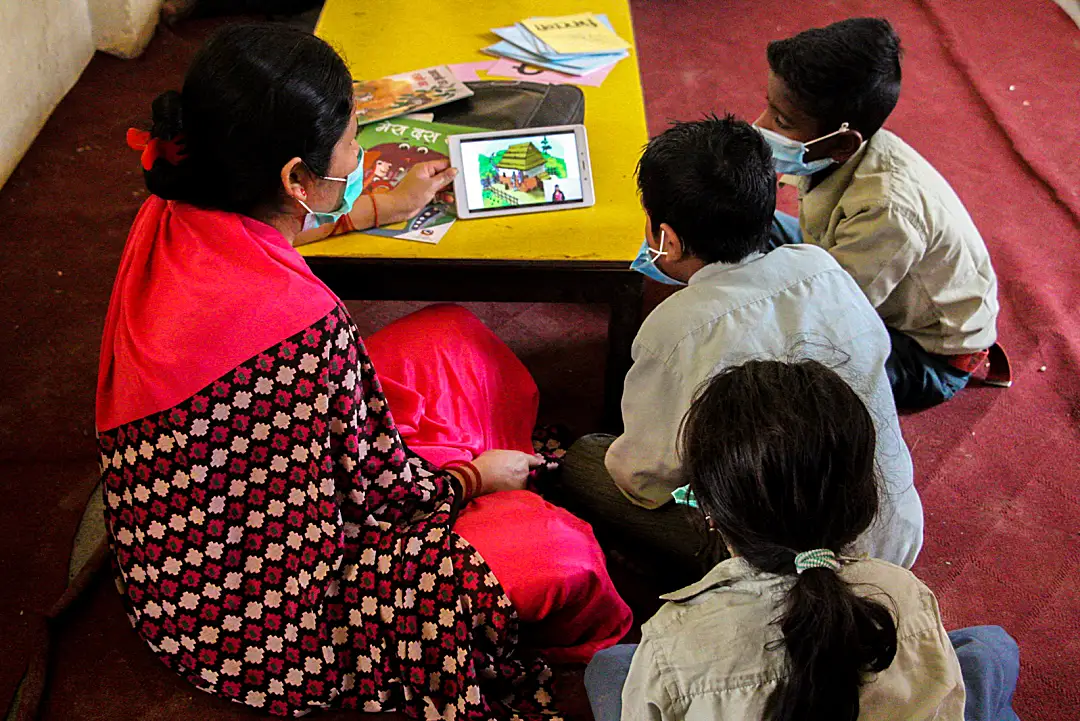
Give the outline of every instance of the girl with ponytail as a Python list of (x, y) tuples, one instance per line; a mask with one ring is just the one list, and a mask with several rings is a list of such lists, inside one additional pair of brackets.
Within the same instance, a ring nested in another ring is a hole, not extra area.
[[(643, 627), (641, 646), (620, 646), (597, 654), (585, 674), (596, 721), (651, 719), (729, 719), (743, 721), (990, 720), (1016, 719), (1009, 705), (1018, 670), (1016, 644), (998, 627), (983, 627), (946, 634), (933, 593), (907, 570), (881, 560), (848, 558), (844, 552), (875, 518), (880, 493), (874, 467), (875, 430), (872, 420), (861, 400), (837, 374), (817, 362), (754, 361), (722, 371), (704, 386), (684, 419), (680, 441), (681, 466), (711, 532), (718, 534), (731, 553), (699, 582), (663, 597), (669, 602)], [(965, 679), (971, 688), (965, 710)]]

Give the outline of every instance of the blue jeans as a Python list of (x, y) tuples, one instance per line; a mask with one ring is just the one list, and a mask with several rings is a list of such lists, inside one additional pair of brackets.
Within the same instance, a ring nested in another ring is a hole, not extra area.
[(925, 408), (939, 404), (950, 399), (968, 384), (971, 375), (951, 366), (944, 357), (928, 353), (911, 336), (887, 327), (892, 347), (886, 362), (886, 370), (898, 408)]
[(956, 651), (966, 689), (965, 716), (966, 721), (1020, 721), (1011, 706), (1019, 672), (1019, 649), (1015, 640), (1003, 629), (997, 626), (976, 626), (949, 632), (949, 637)]
[[(1017, 644), (1002, 628), (995, 626), (978, 626), (950, 632), (949, 636), (957, 654), (966, 690), (965, 721), (1019, 721), (1011, 706), (1012, 698), (1019, 672), (1019, 652)], [(619, 721), (621, 714), (621, 692), (629, 671), (636, 644), (614, 646), (596, 654), (586, 669), (585, 684), (595, 721)]]
[(770, 232), (770, 250), (785, 244), (802, 244), (802, 234), (798, 220), (799, 219), (776, 209)]
[(623, 686), (628, 675), (631, 663), (637, 644), (620, 644), (601, 651), (594, 655), (587, 667), (584, 676), (584, 682), (595, 721), (620, 721), (622, 707), (621, 698)]

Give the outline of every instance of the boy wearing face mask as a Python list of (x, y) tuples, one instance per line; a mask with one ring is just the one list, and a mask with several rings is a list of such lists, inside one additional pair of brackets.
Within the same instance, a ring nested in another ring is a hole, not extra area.
[(897, 103), (901, 86), (900, 41), (887, 20), (856, 17), (768, 44), (768, 106), (755, 123), (771, 146), (781, 181), (799, 189), (800, 211), (798, 220), (778, 212), (773, 231), (774, 243), (807, 242), (824, 248), (850, 273), (885, 322), (892, 343), (887, 369), (898, 407), (927, 407), (946, 401), (967, 384), (973, 371), (991, 361), (988, 383), (1009, 385), (1008, 363), (996, 342), (997, 281), (985, 244), (963, 205), (945, 179), (910, 146), (882, 126)]
[(719, 370), (754, 359), (814, 358), (834, 368), (870, 408), (877, 424), (877, 464), (886, 489), (876, 522), (860, 541), (860, 551), (909, 568), (921, 548), (923, 523), (921, 503), (913, 485), (910, 455), (902, 436), (884, 367), (890, 344), (884, 325), (851, 277), (824, 250), (808, 244), (791, 244), (769, 250), (776, 191), (775, 172), (768, 146), (751, 125), (730, 116), (677, 124), (649, 142), (638, 165), (638, 184), (646, 219), (642, 251), (632, 267), (658, 281), (683, 287), (661, 303), (645, 320), (632, 346), (633, 364), (625, 379), (622, 408), (625, 431), (617, 438), (596, 434), (579, 439), (564, 459), (562, 490), (568, 505), (595, 525), (597, 532), (655, 549), (672, 584), (695, 580), (718, 559), (712, 537), (693, 525), (700, 513), (672, 503), (672, 492), (685, 484), (675, 447), (679, 426), (698, 389)]

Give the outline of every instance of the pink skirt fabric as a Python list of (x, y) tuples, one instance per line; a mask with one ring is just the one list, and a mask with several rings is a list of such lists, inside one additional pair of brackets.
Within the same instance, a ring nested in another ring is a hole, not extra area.
[[(529, 372), (502, 341), (471, 313), (458, 305), (433, 305), (394, 322), (365, 340), (400, 433), (411, 450), (438, 466), (452, 460), (470, 460), (487, 449), (508, 449), (532, 452), (531, 436), (538, 405), (538, 390)], [(631, 611), (617, 593), (606, 570), (605, 559), (589, 525), (530, 491), (490, 493), (471, 502), (462, 510), (454, 529), (483, 556), (501, 583), (523, 622), (522, 641), (542, 650), (551, 662), (588, 662), (597, 651), (617, 643), (632, 625)]]

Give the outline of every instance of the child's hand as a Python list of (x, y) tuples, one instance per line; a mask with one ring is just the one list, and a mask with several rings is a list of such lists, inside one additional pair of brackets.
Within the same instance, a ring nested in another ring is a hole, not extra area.
[(393, 190), (385, 195), (392, 199), (393, 207), (393, 220), (380, 220), (381, 223), (398, 222), (413, 216), (431, 201), (439, 191), (452, 183), (457, 173), (456, 169), (451, 168), (448, 160), (443, 159), (420, 163), (412, 167)]

